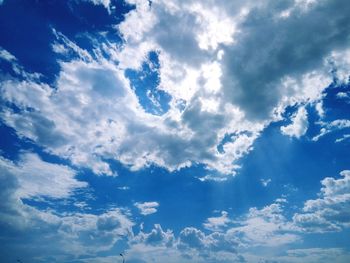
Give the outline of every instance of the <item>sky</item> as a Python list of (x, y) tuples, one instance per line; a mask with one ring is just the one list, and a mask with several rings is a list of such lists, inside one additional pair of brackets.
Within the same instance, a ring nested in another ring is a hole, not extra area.
[(249, 263), (350, 262), (350, 5), (348, 0), (231, 0), (148, 0), (0, 0), (0, 262), (44, 263), (113, 263), (125, 261), (129, 263), (218, 263), (245, 262)]

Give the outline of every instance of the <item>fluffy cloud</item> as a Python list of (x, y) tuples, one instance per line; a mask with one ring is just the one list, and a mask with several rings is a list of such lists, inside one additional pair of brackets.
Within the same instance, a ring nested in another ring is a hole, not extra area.
[(67, 166), (50, 163), (41, 160), (40, 157), (32, 153), (26, 153), (21, 155), (18, 163), (14, 163), (8, 160), (1, 158), (0, 161), (0, 168), (3, 174), (8, 173), (15, 177), (19, 185), (17, 192), (18, 197), (23, 198), (43, 197), (58, 198), (66, 198), (72, 194), (76, 189), (86, 187), (88, 183), (79, 181), (75, 179), (76, 172)]
[(293, 137), (299, 138), (305, 134), (308, 128), (308, 117), (306, 109), (304, 107), (300, 107), (292, 119), (292, 123), (290, 125), (281, 127), (281, 132), (286, 135)]
[(200, 230), (192, 227), (188, 227), (183, 229), (179, 235), (179, 238), (177, 246), (186, 255), (191, 257), (195, 256), (206, 257), (210, 257), (210, 254), (218, 252), (223, 252), (236, 253), (236, 249), (238, 245), (237, 241), (233, 238), (229, 238), (224, 234), (217, 232), (212, 233), (207, 235)]
[(157, 212), (157, 208), (159, 207), (159, 203), (157, 202), (146, 202), (142, 203), (136, 202), (134, 205), (137, 207), (142, 215), (147, 215), (152, 214)]
[(150, 233), (145, 233), (141, 231), (133, 240), (132, 242), (137, 244), (138, 243), (142, 243), (146, 245), (159, 246), (172, 247), (174, 243), (175, 239), (173, 232), (171, 230), (163, 231), (161, 225), (157, 224), (155, 224), (153, 229), (152, 229)]
[(335, 64), (335, 69), (334, 75), (336, 79), (337, 82), (341, 84), (348, 84), (350, 80), (349, 76), (350, 58), (350, 51), (348, 50), (344, 50), (342, 51), (336, 51), (332, 52), (331, 57), (331, 62)]
[(228, 214), (226, 211), (222, 211), (221, 214), (221, 216), (217, 217), (212, 217), (207, 219), (207, 220), (208, 221), (203, 224), (205, 228), (214, 231), (218, 231), (222, 228), (226, 227), (229, 222), (232, 221), (228, 218)]
[(71, 212), (61, 212), (50, 209), (38, 209), (26, 203), (21, 199), (31, 200), (45, 197), (66, 199), (74, 195), (74, 189), (86, 186), (86, 183), (74, 179), (75, 172), (66, 166), (43, 162), (37, 155), (26, 153), (21, 156), (17, 164), (3, 158), (0, 159), (0, 183), (2, 187), (0, 211), (0, 227), (3, 237), (8, 240), (1, 250), (2, 254), (7, 258), (12, 258), (11, 254), (20, 256), (24, 258), (35, 258), (35, 262), (59, 262), (72, 260), (72, 255), (86, 255), (110, 249), (116, 242), (128, 238), (132, 233), (133, 222), (129, 218), (128, 213), (120, 209), (112, 209), (95, 214)]
[(251, 208), (245, 216), (237, 222), (240, 226), (232, 228), (228, 230), (228, 235), (233, 236), (239, 236), (243, 246), (280, 246), (280, 245), (293, 243), (300, 239), (299, 235), (296, 232), (295, 226), (284, 216), (281, 203), (276, 202), (261, 209)]
[[(344, 11), (348, 8), (345, 1), (339, 1), (335, 3), (331, 1), (318, 1), (306, 9), (295, 2), (289, 1), (278, 4), (272, 1), (264, 1), (260, 6), (250, 9), (240, 28), (240, 42), (225, 49), (223, 76), (223, 84), (227, 98), (244, 109), (249, 118), (267, 118), (279, 104), (289, 103), (294, 100), (312, 100), (319, 96), (323, 86), (327, 85), (327, 81), (316, 81), (324, 78), (325, 73), (322, 67), (323, 62), (331, 53), (335, 49), (342, 49), (346, 47), (345, 40), (347, 34), (343, 30), (347, 31), (346, 23), (341, 26), (334, 21), (342, 21), (346, 16)], [(307, 89), (301, 84), (313, 75), (317, 78), (313, 81), (315, 85), (310, 85)], [(335, 18), (332, 22), (323, 20), (323, 16)], [(277, 16), (279, 15), (288, 10), (288, 16)], [(290, 83), (285, 85), (286, 81), (296, 82), (296, 86)], [(274, 32), (273, 36), (265, 33), (265, 32)], [(342, 12), (339, 8), (345, 8)], [(310, 42), (310, 38), (315, 40)]]
[(99, 251), (105, 251), (111, 249), (116, 242), (120, 240), (129, 238), (132, 233), (133, 222), (119, 209), (112, 209), (98, 215), (90, 214), (73, 213), (59, 217), (61, 223), (58, 230), (59, 236), (64, 243), (66, 249), (76, 253), (84, 254), (85, 253), (95, 253)]
[[(230, 218), (225, 211), (220, 217), (208, 218), (203, 225), (210, 231), (209, 235), (196, 227), (186, 227), (176, 237), (171, 230), (163, 231), (160, 225), (155, 225), (150, 233), (140, 232), (133, 240), (127, 252), (130, 253), (131, 262), (138, 262), (137, 259), (146, 259), (161, 263), (167, 256), (171, 262), (275, 262), (298, 262), (302, 261), (315, 262), (326, 262), (332, 259), (344, 262), (349, 258), (349, 254), (341, 248), (286, 249), (301, 242), (307, 232), (318, 232), (322, 229), (328, 231), (336, 231), (349, 226), (349, 214), (347, 205), (350, 171), (342, 171), (342, 179), (328, 178), (322, 179), (321, 198), (314, 200), (308, 200), (299, 213), (295, 213), (293, 218), (285, 217), (286, 211), (283, 206), (288, 202), (284, 199), (278, 199), (273, 203), (259, 209), (254, 207), (250, 208), (248, 212), (237, 218)], [(275, 249), (283, 247), (285, 252), (271, 255), (271, 246)], [(311, 214), (316, 215), (318, 222), (312, 220), (305, 222), (312, 218)], [(269, 250), (268, 256), (264, 253)], [(326, 227), (334, 225), (339, 227)]]
[(350, 171), (345, 170), (340, 173), (342, 177), (338, 179), (327, 177), (321, 181), (322, 187), (320, 193), (320, 198), (306, 201), (303, 208), (303, 212), (295, 214), (293, 219), (296, 224), (302, 227), (304, 231), (315, 232), (339, 231), (344, 228), (350, 226)]
[[(62, 55), (67, 55), (66, 62), (60, 62), (61, 68), (53, 88), (22, 72), (21, 80), (6, 78), (1, 84), (2, 99), (18, 108), (20, 112), (5, 107), (1, 112), (1, 118), (9, 126), (14, 128), (18, 135), (32, 140), (52, 153), (68, 159), (75, 165), (89, 167), (97, 174), (115, 175), (109, 166), (108, 160), (116, 160), (132, 169), (136, 169), (155, 164), (171, 171), (199, 163), (226, 176), (236, 174), (238, 160), (252, 150), (254, 141), (268, 124), (281, 118), (286, 106), (320, 102), (322, 93), (332, 80), (329, 70), (333, 66), (333, 73), (339, 67), (339, 74), (345, 74), (348, 65), (342, 54), (347, 54), (348, 17), (349, 7), (346, 1), (320, 1), (307, 4), (303, 1), (286, 1), (277, 5), (274, 1), (237, 1), (230, 3), (226, 1), (163, 1), (129, 1), (135, 8), (126, 15), (124, 21), (115, 27), (124, 39), (120, 47), (108, 41), (101, 43), (96, 42), (94, 50), (90, 53), (82, 49), (59, 32), (53, 31), (56, 40), (52, 45), (53, 49)], [(158, 55), (160, 67), (155, 70), (159, 77), (158, 89), (168, 94), (171, 98), (168, 111), (160, 116), (149, 114), (144, 109), (125, 74), (127, 69), (142, 70), (142, 64), (149, 60), (148, 53), (155, 50)], [(301, 108), (293, 120), (293, 124), (282, 128), (286, 134), (299, 137), (306, 131), (306, 112)], [(92, 1), (109, 7), (110, 1)], [(271, 36), (265, 32), (275, 32)], [(231, 140), (223, 142), (228, 136)], [(222, 144), (222, 151), (217, 149)], [(3, 56), (10, 57), (2, 51)]]
[[(49, 152), (71, 160), (76, 165), (89, 167), (97, 174), (114, 175), (105, 159), (116, 159), (133, 169), (137, 169), (154, 163), (172, 170), (187, 166), (194, 162), (206, 164), (209, 168), (218, 170), (228, 174), (232, 173), (235, 166), (232, 162), (249, 151), (260, 127), (256, 128), (252, 123), (253, 134), (242, 133), (246, 124), (237, 110), (228, 107), (225, 111), (233, 113), (236, 117), (222, 116), (218, 113), (204, 112), (200, 110), (202, 103), (197, 100), (181, 114), (176, 107), (163, 116), (157, 116), (146, 113), (142, 108), (124, 76), (113, 64), (105, 60), (98, 62), (86, 62), (78, 60), (61, 64), (62, 70), (57, 81), (57, 89), (53, 89), (45, 84), (38, 84), (36, 80), (29, 79), (22, 81), (11, 79), (2, 82), (1, 89), (3, 99), (16, 105), (21, 111), (17, 112), (10, 108), (3, 109), (1, 116), (4, 122), (9, 126), (15, 128), (18, 135), (32, 140), (45, 148)], [(231, 123), (238, 120), (242, 123), (231, 131), (237, 133), (237, 140), (227, 143), (224, 147), (226, 154), (217, 152), (216, 146), (220, 139), (215, 129), (208, 133), (209, 127), (216, 127), (224, 129), (225, 123)]]

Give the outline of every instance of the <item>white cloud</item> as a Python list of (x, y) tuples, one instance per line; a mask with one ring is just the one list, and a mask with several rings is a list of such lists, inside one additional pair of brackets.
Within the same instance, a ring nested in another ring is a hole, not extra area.
[(323, 103), (321, 100), (319, 103), (318, 101), (315, 105), (315, 108), (320, 118), (323, 118), (325, 116), (325, 112), (323, 107)]
[[(18, 81), (11, 79), (3, 82), (1, 88), (4, 99), (17, 105), (23, 111), (15, 112), (10, 108), (5, 109), (0, 115), (7, 125), (15, 128), (19, 136), (28, 138), (42, 146), (49, 152), (71, 160), (72, 164), (90, 167), (96, 174), (114, 175), (109, 166), (103, 159), (109, 158), (116, 159), (133, 169), (137, 169), (154, 163), (172, 170), (188, 166), (193, 162), (206, 164), (209, 169), (216, 169), (227, 174), (232, 174), (237, 166), (232, 162), (249, 151), (253, 142), (262, 126), (257, 126), (244, 121), (239, 111), (230, 107), (226, 107), (224, 116), (218, 113), (206, 112), (201, 112), (201, 103), (197, 100), (181, 114), (176, 108), (161, 117), (145, 113), (121, 71), (113, 64), (104, 60), (99, 62), (86, 62), (78, 60), (67, 63), (61, 63), (62, 70), (57, 80), (57, 89), (55, 90), (45, 84), (39, 84), (35, 81)], [(237, 139), (224, 145), (226, 154), (218, 153), (216, 146), (222, 136), (230, 131), (225, 127), (226, 123), (231, 126), (231, 132), (238, 132)], [(252, 135), (238, 133), (247, 129), (245, 125), (250, 125), (249, 130), (254, 131)], [(235, 121), (240, 121), (239, 125), (234, 125)], [(213, 130), (208, 132), (209, 128)]]
[(244, 246), (252, 247), (253, 246), (261, 246), (270, 247), (293, 243), (299, 240), (300, 236), (296, 232), (297, 228), (294, 227), (283, 214), (282, 205), (280, 202), (276, 202), (261, 209), (251, 208), (247, 214), (236, 222), (241, 226), (230, 228), (226, 234), (233, 236), (240, 236), (240, 240)]
[(157, 208), (159, 207), (159, 203), (157, 202), (146, 202), (142, 203), (136, 202), (134, 205), (137, 207), (142, 215), (147, 215), (152, 214), (157, 212)]
[(89, 0), (92, 2), (96, 5), (102, 4), (100, 5), (102, 5), (106, 8), (108, 9), (110, 5), (111, 1), (109, 0)]
[(272, 180), (269, 178), (267, 179), (261, 179), (260, 181), (263, 186), (266, 187), (270, 184)]
[(111, 249), (118, 240), (127, 239), (132, 235), (132, 230), (133, 222), (119, 209), (112, 209), (98, 215), (83, 213), (73, 213), (58, 217), (61, 222), (58, 232), (60, 235), (59, 237), (63, 239), (65, 247), (63, 248), (74, 253), (82, 254), (87, 253), (95, 253), (99, 251), (105, 251)]
[(10, 230), (2, 233), (7, 242), (3, 247), (8, 253), (16, 254), (19, 250), (22, 257), (32, 258), (34, 253), (37, 262), (56, 261), (72, 261), (76, 256), (92, 254), (111, 249), (118, 241), (129, 238), (132, 233), (133, 222), (129, 218), (129, 213), (124, 210), (115, 208), (93, 214), (88, 213), (68, 212), (60, 212), (53, 209), (39, 209), (23, 202), (21, 198), (28, 198), (32, 199), (38, 197), (67, 198), (74, 195), (73, 190), (79, 187), (85, 187), (86, 183), (80, 182), (74, 179), (75, 172), (66, 166), (44, 162), (33, 154), (26, 153), (21, 155), (17, 164), (3, 158), (0, 159), (0, 182), (2, 189), (0, 196), (1, 200), (0, 209), (0, 228)]
[(293, 137), (299, 138), (304, 135), (307, 131), (308, 127), (308, 115), (306, 110), (304, 107), (300, 107), (297, 112), (292, 118), (292, 123), (289, 125), (281, 127), (281, 132), (286, 135)]
[(349, 139), (350, 138), (350, 134), (345, 134), (340, 138), (336, 139), (336, 141), (334, 142), (339, 143)]
[(348, 128), (350, 128), (350, 120), (346, 119), (339, 119), (329, 122), (324, 122), (322, 121), (318, 123), (321, 126), (320, 133), (312, 138), (313, 141), (317, 141), (322, 137), (332, 132), (345, 129)]
[(126, 186), (121, 186), (116, 189), (123, 190), (125, 191), (130, 189), (130, 187)]
[(163, 231), (160, 225), (156, 224), (150, 233), (141, 232), (132, 239), (130, 243), (130, 247), (126, 252), (128, 262), (139, 262), (138, 260), (149, 262), (201, 262), (225, 262), (229, 259), (236, 258), (236, 251), (237, 243), (232, 239), (227, 241), (224, 234), (216, 232), (206, 235), (200, 230), (192, 227), (188, 227), (182, 230), (177, 238), (176, 238), (171, 230)]
[(173, 233), (171, 230), (163, 231), (161, 225), (157, 224), (155, 224), (153, 229), (152, 229), (150, 233), (145, 233), (141, 231), (132, 241), (134, 243), (142, 243), (146, 245), (159, 246), (172, 247), (174, 242), (175, 242), (175, 238)]
[(301, 227), (306, 231), (311, 232), (320, 232), (339, 231), (344, 228), (350, 227), (350, 170), (345, 170), (340, 173), (342, 177), (338, 179), (327, 177), (321, 181), (322, 187), (320, 191), (320, 198), (308, 200), (304, 203), (303, 212), (295, 214), (293, 218), (295, 224)]
[[(10, 62), (12, 61), (16, 61), (16, 57), (14, 56), (6, 50), (0, 47), (0, 58)], [(1, 1), (0, 3), (1, 5)]]
[(224, 251), (232, 253), (236, 253), (236, 248), (238, 244), (235, 239), (227, 239), (225, 235), (221, 233), (216, 232), (206, 235), (200, 230), (193, 227), (187, 227), (180, 232), (179, 236), (179, 240), (177, 245), (179, 249), (183, 251), (189, 253), (187, 252), (197, 253), (202, 256), (207, 256), (212, 252)]
[[(88, 167), (96, 174), (115, 175), (106, 160), (114, 159), (134, 170), (154, 164), (172, 171), (200, 163), (221, 177), (234, 175), (239, 167), (236, 162), (253, 149), (253, 143), (267, 125), (279, 119), (287, 106), (313, 104), (322, 100), (322, 92), (333, 79), (328, 67), (336, 68), (345, 72), (349, 67), (340, 54), (346, 53), (346, 23), (340, 23), (338, 29), (332, 21), (348, 20), (349, 7), (343, 0), (336, 4), (331, 1), (316, 2), (312, 4), (285, 2), (279, 5), (271, 1), (215, 1), (151, 1), (129, 1), (137, 7), (125, 16), (125, 20), (114, 28), (123, 36), (123, 45), (117, 46), (107, 41), (102, 44), (97, 42), (91, 55), (62, 34), (54, 30), (55, 40), (51, 47), (60, 54), (74, 54), (74, 59), (62, 63), (54, 88), (27, 76), (24, 81), (5, 79), (1, 86), (1, 93), (4, 100), (15, 104), (22, 112), (15, 112), (8, 108), (3, 110), (1, 117), (6, 124), (15, 129), (18, 135), (30, 139), (52, 153), (70, 160), (74, 165)], [(171, 95), (170, 110), (161, 116), (146, 113), (124, 75), (126, 68), (139, 70), (149, 51), (158, 51), (160, 66), (158, 71), (160, 79), (158, 88)], [(300, 138), (306, 131), (305, 109), (300, 109), (292, 125), (281, 128), (286, 134)], [(223, 151), (219, 152), (217, 147), (225, 137), (232, 135), (232, 140), (223, 144)], [(93, 3), (111, 7), (110, 1), (92, 0)], [(272, 38), (265, 32), (274, 32)], [(108, 60), (103, 57), (103, 53), (108, 54)], [(295, 29), (300, 33), (295, 37)]]
[(37, 155), (32, 153), (25, 153), (20, 155), (20, 158), (17, 164), (3, 158), (0, 159), (0, 168), (3, 173), (9, 173), (15, 177), (19, 185), (17, 192), (18, 197), (23, 198), (45, 197), (56, 198), (66, 198), (73, 194), (76, 189), (83, 188), (89, 185), (85, 182), (79, 181), (75, 178), (76, 172), (67, 166), (45, 162)]
[(88, 62), (92, 62), (93, 60), (92, 56), (89, 53), (89, 52), (80, 47), (75, 43), (69, 39), (64, 35), (53, 28), (52, 27), (52, 32), (56, 39), (56, 40), (52, 45), (52, 50), (56, 53), (67, 56), (69, 58), (70, 55), (74, 54), (80, 59), (83, 61)]
[(221, 216), (217, 217), (212, 217), (208, 218), (206, 222), (202, 225), (207, 229), (213, 231), (220, 231), (221, 229), (226, 227), (231, 221), (228, 217), (228, 213), (226, 211), (222, 211), (221, 214)]
[(335, 64), (334, 65), (335, 69), (334, 74), (336, 79), (338, 83), (343, 84), (348, 84), (350, 80), (349, 76), (350, 58), (350, 50), (346, 49), (347, 50), (334, 51), (331, 53), (330, 62)]
[(336, 97), (343, 99), (343, 98), (347, 99), (345, 98), (350, 98), (349, 94), (345, 92), (338, 92), (336, 95)]

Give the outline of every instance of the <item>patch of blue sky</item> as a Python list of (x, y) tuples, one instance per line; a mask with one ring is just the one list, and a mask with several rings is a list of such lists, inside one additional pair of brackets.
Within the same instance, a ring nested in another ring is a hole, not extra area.
[[(93, 191), (95, 198), (90, 200), (89, 203), (93, 210), (103, 209), (107, 206), (124, 207), (128, 207), (135, 216), (135, 220), (139, 223), (143, 222), (146, 230), (153, 228), (154, 222), (158, 222), (165, 228), (170, 228), (179, 233), (185, 227), (189, 225), (200, 227), (203, 221), (208, 217), (215, 206), (215, 198), (211, 193), (212, 184), (204, 184), (192, 175), (194, 174), (203, 175), (206, 171), (202, 165), (188, 168), (172, 173), (162, 168), (153, 166), (133, 172), (116, 161), (110, 161), (109, 163), (114, 171), (117, 171), (119, 177), (97, 177), (93, 174), (88, 172), (83, 174), (78, 175), (77, 179), (82, 178), (88, 182)], [(134, 205), (137, 202), (159, 202), (159, 206), (156, 213), (146, 216), (142, 216)], [(178, 202), (178, 200), (184, 200), (184, 202)], [(127, 186), (127, 189), (120, 188)]]
[(0, 58), (0, 74), (4, 76), (8, 77), (12, 76), (13, 77), (17, 76), (20, 77), (14, 70), (12, 62)]
[(344, 230), (338, 232), (320, 233), (311, 233), (303, 236), (303, 241), (304, 242), (295, 244), (295, 248), (301, 248), (299, 249), (307, 248), (311, 248), (316, 247), (325, 248), (329, 247), (330, 243), (334, 247), (342, 248), (345, 249), (349, 249), (349, 240), (350, 230), (348, 229), (342, 229)]
[(167, 112), (170, 108), (169, 103), (171, 99), (170, 95), (158, 87), (160, 80), (159, 74), (158, 70), (160, 66), (157, 52), (153, 51), (148, 54), (147, 61), (143, 62), (142, 66), (140, 70), (135, 70), (129, 69), (125, 71), (125, 75), (130, 81), (135, 93), (138, 97), (140, 103), (146, 112), (156, 115), (161, 115)]
[(333, 83), (328, 87), (326, 91), (326, 95), (323, 101), (324, 108), (326, 109), (325, 120), (345, 119), (350, 119), (350, 106), (349, 102), (350, 102), (348, 99), (337, 96), (340, 92), (345, 93), (350, 93), (350, 82), (346, 84), (341, 84)]
[(111, 13), (102, 5), (95, 5), (89, 1), (45, 1), (23, 0), (16, 0), (14, 1), (5, 1), (2, 5), (0, 11), (0, 46), (8, 51), (15, 56), (28, 72), (35, 72), (42, 73), (44, 82), (53, 83), (60, 69), (57, 61), (57, 57), (51, 46), (55, 39), (52, 28), (62, 33), (74, 41), (83, 48), (91, 51), (92, 45), (88, 38), (83, 36), (88, 32), (93, 35), (99, 32), (105, 32), (109, 37), (111, 41), (121, 41), (116, 29), (111, 26), (119, 23), (123, 21), (125, 14), (134, 8), (132, 5), (127, 4), (123, 1), (111, 1)]

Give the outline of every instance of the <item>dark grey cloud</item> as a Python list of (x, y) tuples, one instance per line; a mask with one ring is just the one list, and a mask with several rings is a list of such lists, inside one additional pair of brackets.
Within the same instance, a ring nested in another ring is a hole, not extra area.
[[(224, 92), (226, 99), (242, 108), (250, 119), (263, 119), (269, 117), (272, 111), (278, 104), (282, 96), (287, 92), (281, 88), (281, 82), (284, 77), (300, 78), (303, 74), (321, 68), (326, 57), (333, 51), (348, 48), (350, 41), (350, 7), (347, 0), (328, 1), (322, 0), (310, 5), (307, 9), (300, 4), (291, 5), (289, 0), (286, 5), (276, 4), (274, 0), (266, 2), (261, 6), (253, 8), (239, 26), (241, 32), (235, 36), (236, 43), (224, 48), (225, 52), (223, 64), (224, 73), (222, 79)], [(279, 13), (291, 7), (289, 17), (278, 17)]]

